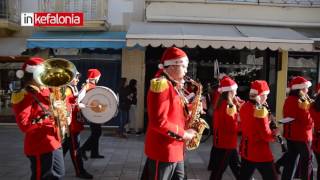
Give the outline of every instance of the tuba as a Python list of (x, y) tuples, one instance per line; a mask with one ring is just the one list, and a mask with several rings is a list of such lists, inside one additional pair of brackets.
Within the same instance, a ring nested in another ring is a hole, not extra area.
[(197, 91), (195, 95), (194, 99), (192, 103), (192, 108), (190, 118), (187, 123), (187, 129), (191, 128), (195, 130), (197, 132), (195, 136), (190, 140), (186, 142), (186, 149), (189, 150), (193, 150), (199, 147), (199, 146), (203, 131), (207, 128), (209, 129), (209, 126), (204, 119), (200, 118), (200, 114), (202, 110), (201, 98), (202, 92), (202, 86), (201, 84), (196, 82), (192, 79), (188, 77), (185, 79), (197, 87)]
[(59, 130), (59, 135), (63, 140), (66, 136), (69, 136), (69, 131), (70, 117), (70, 113), (67, 108), (65, 91), (66, 87), (74, 78), (77, 72), (76, 68), (73, 63), (65, 59), (61, 58), (52, 58), (46, 60), (37, 71), (34, 72), (34, 77), (35, 81), (39, 84), (47, 87), (51, 89), (50, 97), (50, 112), (54, 119)]

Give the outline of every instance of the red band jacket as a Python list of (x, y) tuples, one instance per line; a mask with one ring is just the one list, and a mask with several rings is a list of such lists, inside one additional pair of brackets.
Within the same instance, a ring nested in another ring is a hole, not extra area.
[(313, 151), (317, 153), (320, 153), (320, 111), (317, 111), (314, 106), (311, 106), (310, 111), (310, 113), (314, 123), (314, 128), (313, 132), (312, 147)]
[(70, 133), (75, 134), (80, 133), (84, 128), (84, 122), (78, 119), (78, 115), (80, 112), (80, 110), (78, 106), (76, 101), (77, 99), (77, 92), (78, 94), (76, 87), (68, 86), (67, 85), (66, 92), (66, 102), (68, 103), (71, 110), (71, 123), (69, 127), (70, 131)]
[(286, 100), (285, 101), (283, 109), (283, 117), (289, 117), (294, 118), (294, 120), (288, 123), (284, 124), (284, 129), (283, 136), (290, 140), (307, 142), (305, 141), (312, 141), (312, 133), (313, 123), (312, 119), (310, 115), (309, 108), (306, 106), (301, 105), (301, 103), (298, 97), (294, 96), (288, 96)]
[(164, 162), (176, 162), (184, 160), (184, 142), (181, 140), (184, 134), (184, 130), (186, 121), (186, 115), (183, 102), (177, 91), (174, 87), (170, 81), (163, 77), (159, 77), (151, 80), (150, 88), (148, 92), (147, 99), (148, 121), (148, 126), (146, 134), (145, 143), (145, 153), (150, 159), (157, 160)]
[(24, 151), (26, 155), (31, 155), (33, 156), (51, 152), (56, 149), (61, 147), (61, 143), (58, 129), (55, 123), (54, 119), (45, 112), (43, 110), (39, 104), (32, 95), (33, 94), (38, 99), (41, 104), (45, 109), (49, 110), (49, 96), (50, 92), (49, 89), (43, 89), (41, 90), (36, 87), (30, 86), (18, 92), (12, 94), (12, 98), (13, 110), (15, 114), (17, 123), (20, 129), (25, 133), (24, 146)]
[(213, 124), (214, 130), (213, 142), (214, 146), (218, 148), (229, 149), (235, 149), (237, 148), (238, 126), (238, 115), (237, 110), (235, 105), (228, 105), (227, 100), (222, 100), (221, 105), (214, 110)]
[(241, 107), (240, 112), (241, 125), (242, 133), (242, 137), (239, 151), (242, 158), (250, 161), (257, 162), (268, 162), (273, 161), (273, 157), (272, 152), (269, 146), (270, 142), (274, 141), (273, 134), (269, 126), (268, 112), (266, 108), (262, 107), (261, 109), (256, 107), (256, 106), (252, 101), (248, 101)]

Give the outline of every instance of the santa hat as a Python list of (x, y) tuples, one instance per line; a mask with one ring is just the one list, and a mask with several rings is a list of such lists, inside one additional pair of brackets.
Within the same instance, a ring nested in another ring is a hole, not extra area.
[(220, 93), (228, 91), (237, 90), (238, 86), (236, 82), (234, 80), (227, 76), (224, 76), (222, 80), (220, 80), (220, 85), (218, 89), (218, 90)]
[(32, 57), (30, 58), (24, 62), (23, 66), (22, 67), (22, 71), (17, 71), (16, 75), (17, 75), (18, 78), (22, 78), (23, 77), (25, 72), (29, 73), (33, 73), (34, 72), (41, 67), (41, 65), (44, 61), (44, 59), (39, 57)]
[(100, 71), (97, 69), (88, 69), (87, 75), (87, 79), (90, 80), (97, 80), (98, 81), (101, 75)]
[(290, 90), (296, 90), (305, 88), (309, 88), (312, 85), (311, 82), (300, 76), (297, 76), (295, 77), (290, 81), (289, 86)]
[(270, 90), (268, 85), (266, 81), (262, 80), (256, 80), (251, 83), (251, 85), (250, 94), (254, 95), (258, 95), (259, 97), (259, 95), (268, 94), (270, 93)]
[(163, 69), (165, 66), (174, 65), (185, 65), (187, 66), (189, 61), (187, 56), (185, 52), (182, 50), (178, 48), (174, 47), (169, 47), (171, 48), (167, 48), (163, 54), (160, 64), (158, 65), (159, 69)]

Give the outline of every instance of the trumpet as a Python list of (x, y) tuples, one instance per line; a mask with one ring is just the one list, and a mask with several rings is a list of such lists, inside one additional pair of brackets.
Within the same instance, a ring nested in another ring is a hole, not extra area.
[(66, 99), (65, 92), (66, 86), (73, 80), (75, 76), (77, 71), (73, 63), (65, 59), (59, 58), (53, 58), (45, 61), (39, 69), (34, 72), (34, 77), (35, 81), (39, 84), (47, 87), (51, 89), (52, 91), (50, 95), (50, 112), (54, 119), (57, 126), (59, 130), (59, 135), (62, 140), (67, 136), (69, 136), (70, 131), (69, 133), (70, 114), (67, 109)]

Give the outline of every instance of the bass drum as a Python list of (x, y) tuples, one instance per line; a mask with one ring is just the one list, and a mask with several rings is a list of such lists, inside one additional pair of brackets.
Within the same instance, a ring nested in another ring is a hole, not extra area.
[(102, 124), (107, 122), (116, 116), (117, 112), (118, 104), (118, 99), (115, 93), (109, 88), (101, 86), (97, 86), (93, 89), (89, 90), (81, 101), (81, 103), (85, 104), (86, 106), (85, 108), (81, 108), (81, 111), (83, 115), (88, 121), (99, 124)]

